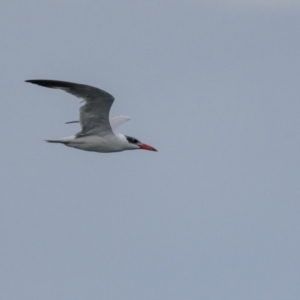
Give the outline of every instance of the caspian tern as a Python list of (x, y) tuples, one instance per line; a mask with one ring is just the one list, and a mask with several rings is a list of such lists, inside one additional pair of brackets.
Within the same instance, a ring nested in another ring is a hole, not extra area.
[[(80, 107), (80, 122), (82, 129), (80, 132), (75, 135), (54, 140), (47, 140), (47, 142), (54, 143), (60, 143), (65, 145), (71, 147), (87, 151), (102, 152), (100, 153), (117, 152), (126, 150), (145, 149), (143, 150), (157, 151), (156, 149), (139, 141), (138, 139), (115, 132), (116, 128), (125, 122), (129, 120), (129, 117), (123, 116), (113, 116), (109, 117), (109, 112), (114, 100), (114, 97), (108, 93), (98, 88), (86, 85), (62, 81), (50, 80), (25, 80), (27, 82), (50, 88), (54, 88), (63, 90), (77, 97), (84, 99), (85, 103), (84, 105)], [(70, 123), (74, 123), (79, 121), (67, 122)]]

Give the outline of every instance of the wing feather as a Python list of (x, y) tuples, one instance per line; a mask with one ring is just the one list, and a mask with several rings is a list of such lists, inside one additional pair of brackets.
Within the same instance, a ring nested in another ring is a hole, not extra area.
[(114, 100), (114, 97), (105, 91), (98, 88), (87, 85), (79, 84), (70, 82), (51, 80), (25, 80), (27, 82), (50, 88), (55, 88), (60, 89), (69, 93), (77, 97), (84, 99), (85, 103), (84, 105), (80, 107), (80, 123), (83, 130), (77, 135), (89, 135), (93, 134), (102, 135), (113, 134), (112, 129), (109, 120), (109, 112)]

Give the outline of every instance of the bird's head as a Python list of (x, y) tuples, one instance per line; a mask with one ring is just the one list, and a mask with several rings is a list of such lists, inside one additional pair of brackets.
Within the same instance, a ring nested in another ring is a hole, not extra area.
[(133, 149), (131, 150), (137, 149), (141, 149), (153, 151), (157, 151), (156, 149), (149, 145), (145, 144), (141, 142), (137, 139), (129, 136), (125, 136), (125, 137), (127, 141), (127, 145), (125, 146), (129, 147), (126, 149)]

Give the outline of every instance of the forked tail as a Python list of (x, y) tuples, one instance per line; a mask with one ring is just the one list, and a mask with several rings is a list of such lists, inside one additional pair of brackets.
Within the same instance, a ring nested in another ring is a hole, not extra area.
[(76, 139), (76, 136), (72, 135), (74, 136), (70, 136), (54, 140), (45, 140), (46, 142), (53, 143), (60, 143), (66, 145), (67, 145), (75, 139)]
[(66, 144), (67, 142), (68, 141), (58, 140), (45, 140), (46, 142), (53, 143), (59, 143)]

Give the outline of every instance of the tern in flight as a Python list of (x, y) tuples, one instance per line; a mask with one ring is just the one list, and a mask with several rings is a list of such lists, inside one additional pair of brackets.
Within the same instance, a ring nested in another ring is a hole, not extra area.
[(62, 81), (50, 80), (25, 80), (27, 82), (50, 88), (60, 89), (84, 100), (85, 104), (80, 107), (80, 121), (67, 122), (72, 123), (80, 122), (81, 127), (81, 131), (75, 135), (54, 140), (47, 140), (47, 142), (54, 143), (60, 143), (65, 145), (71, 147), (87, 151), (106, 153), (111, 152), (118, 152), (126, 150), (145, 149), (143, 150), (158, 151), (154, 148), (141, 142), (135, 138), (118, 133), (114, 130), (122, 124), (130, 119), (128, 116), (113, 116), (109, 117), (109, 112), (114, 100), (114, 97), (108, 93), (98, 88), (86, 85)]

